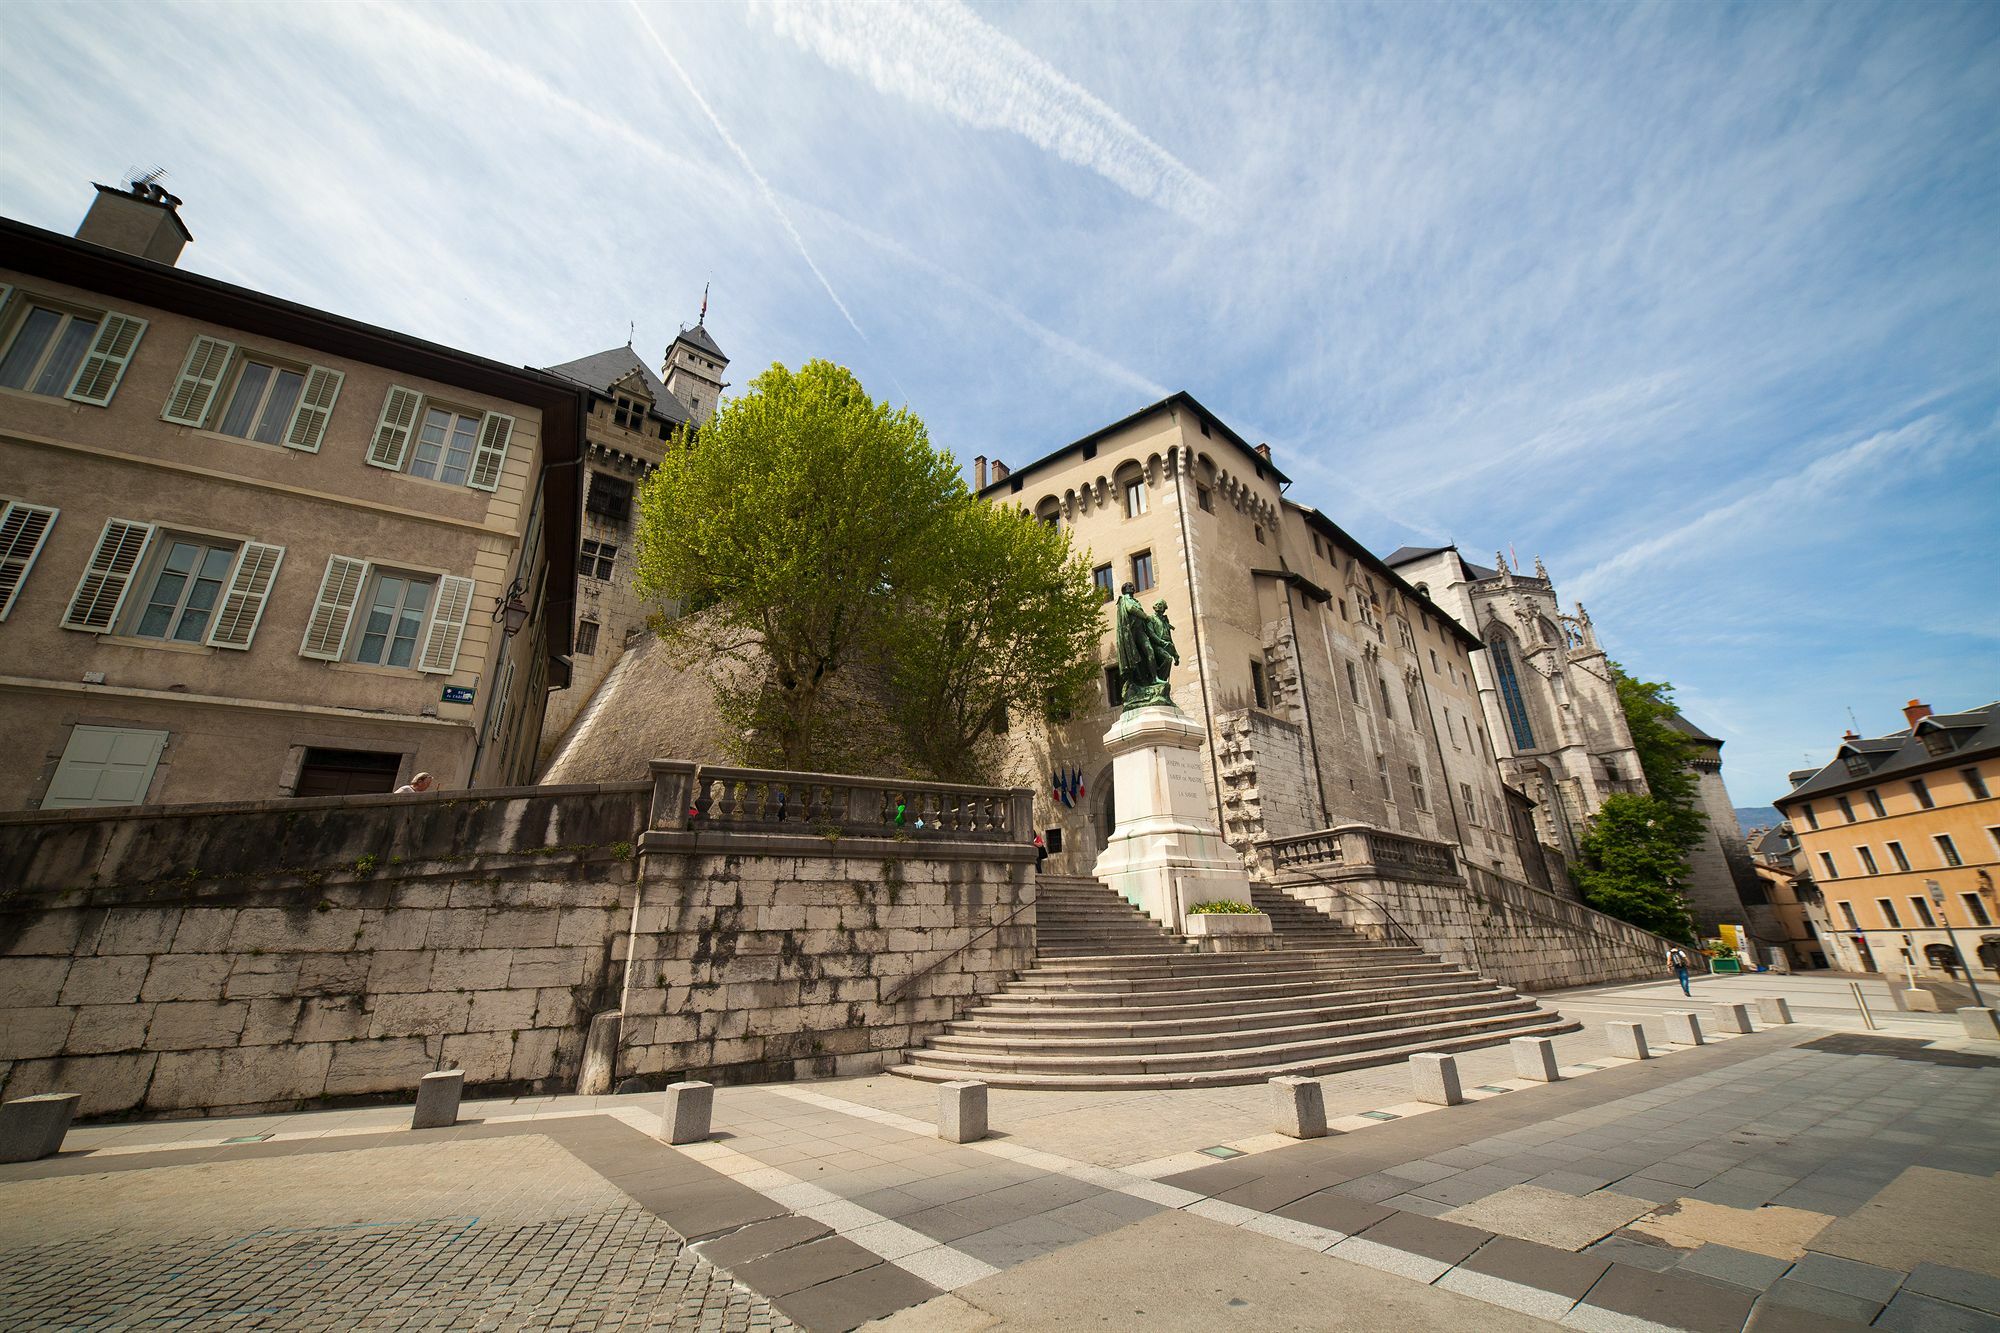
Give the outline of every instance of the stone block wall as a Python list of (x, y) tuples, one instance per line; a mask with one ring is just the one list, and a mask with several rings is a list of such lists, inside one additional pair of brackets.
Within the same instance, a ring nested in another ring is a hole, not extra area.
[(84, 1115), (231, 1113), (409, 1093), (422, 1073), (463, 1066), (469, 1082), (500, 1088), (555, 1089), (573, 1076), (589, 1016), (615, 994), (613, 946), (634, 869), (633, 839), (644, 815), (645, 784), (615, 788), (519, 789), (466, 794), (75, 811), (0, 819), (0, 1098), (74, 1090)]

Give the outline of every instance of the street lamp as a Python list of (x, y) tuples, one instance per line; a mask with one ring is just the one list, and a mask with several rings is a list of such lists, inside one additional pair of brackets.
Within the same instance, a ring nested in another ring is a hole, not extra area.
[(504, 635), (510, 638), (519, 632), (529, 617), (530, 611), (524, 600), (525, 587), (518, 578), (511, 583), (506, 591), (496, 598), (494, 621), (504, 621)]
[(1936, 878), (1928, 878), (1926, 882), (1927, 890), (1947, 933), (1953, 952), (1965, 966), (1967, 980), (1973, 996), (1975, 1006), (1984, 1007), (1985, 1003), (1980, 993), (1972, 964), (1957, 946), (1955, 932), (1950, 925), (1945, 905), (1945, 893)]

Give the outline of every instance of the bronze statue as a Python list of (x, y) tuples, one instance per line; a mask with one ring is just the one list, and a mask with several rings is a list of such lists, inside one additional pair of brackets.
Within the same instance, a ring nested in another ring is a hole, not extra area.
[(1116, 608), (1116, 643), (1124, 711), (1153, 706), (1177, 707), (1170, 694), (1169, 676), (1172, 666), (1180, 662), (1163, 601), (1155, 602), (1155, 614), (1149, 614), (1137, 598), (1137, 585), (1128, 581), (1122, 586)]

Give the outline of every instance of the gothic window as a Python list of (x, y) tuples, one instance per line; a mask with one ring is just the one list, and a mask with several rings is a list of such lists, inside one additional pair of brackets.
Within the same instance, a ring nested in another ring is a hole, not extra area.
[(1426, 812), (1429, 810), (1427, 792), (1424, 784), (1422, 768), (1412, 765), (1407, 768), (1413, 793), (1413, 800), (1417, 810)]
[(619, 427), (636, 431), (644, 428), (647, 408), (644, 403), (619, 394), (615, 399), (614, 414), (614, 422)]
[(1127, 518), (1135, 518), (1147, 512), (1146, 484), (1143, 472), (1135, 465), (1129, 464), (1117, 474), (1116, 483)]
[(1252, 660), (1250, 664), (1250, 677), (1254, 702), (1256, 707), (1266, 710), (1269, 706), (1264, 668), (1262, 663)]
[(1352, 661), (1345, 663), (1346, 672), (1351, 700), (1358, 704), (1363, 702), (1361, 693), (1358, 684), (1356, 669)]
[(1535, 739), (1509, 647), (1504, 639), (1494, 638), (1490, 643), (1498, 685), (1517, 747), (1523, 750), (1535, 749)]
[(617, 545), (588, 540), (581, 542), (579, 565), (579, 574), (584, 577), (605, 580), (612, 579)]
[(1101, 602), (1112, 602), (1116, 596), (1113, 568), (1110, 564), (1096, 566), (1093, 572), (1093, 582), (1099, 594)]
[(1211, 490), (1205, 486), (1197, 485), (1197, 499), (1199, 507), (1204, 511), (1211, 513), (1215, 512), (1214, 502)]
[(1393, 794), (1385, 754), (1378, 753), (1376, 757), (1379, 781), (1384, 799), (1393, 803)]
[(598, 636), (599, 626), (597, 622), (590, 620), (581, 620), (576, 624), (574, 652), (578, 655), (594, 655)]
[(1060, 527), (1060, 502), (1052, 496), (1044, 499), (1037, 507), (1035, 516), (1038, 521), (1053, 529)]
[(621, 523), (629, 518), (634, 488), (630, 481), (604, 472), (592, 472), (585, 507), (587, 512)]

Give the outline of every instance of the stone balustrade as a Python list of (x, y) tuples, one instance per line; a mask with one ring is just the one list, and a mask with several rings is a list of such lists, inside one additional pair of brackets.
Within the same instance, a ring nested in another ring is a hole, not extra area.
[(935, 840), (986, 843), (1028, 843), (1034, 836), (1031, 793), (971, 785), (723, 767), (664, 760), (651, 764), (655, 786), (651, 828), (657, 831), (699, 831)]
[(1460, 877), (1456, 854), (1449, 845), (1354, 823), (1286, 838), (1262, 840), (1258, 845), (1267, 863), (1281, 872), (1288, 869), (1336, 869), (1343, 878), (1369, 878), (1379, 873), (1453, 879)]

